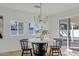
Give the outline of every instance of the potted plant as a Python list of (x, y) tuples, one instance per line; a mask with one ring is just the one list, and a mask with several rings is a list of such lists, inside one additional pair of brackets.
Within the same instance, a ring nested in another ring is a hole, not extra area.
[(43, 40), (45, 35), (48, 34), (48, 30), (42, 30), (40, 37), (42, 41)]

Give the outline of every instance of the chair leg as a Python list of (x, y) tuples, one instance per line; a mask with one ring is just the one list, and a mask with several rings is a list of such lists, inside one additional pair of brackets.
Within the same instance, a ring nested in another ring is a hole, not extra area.
[(52, 51), (52, 57), (53, 55), (53, 49)]
[(51, 56), (51, 50), (50, 48), (49, 56)]
[(31, 55), (32, 57), (32, 50), (30, 50)]
[(58, 50), (57, 54), (58, 52), (58, 57), (60, 54), (60, 50)]
[(45, 56), (48, 56), (48, 53), (45, 53)]
[(21, 56), (23, 56), (24, 50), (22, 50)]
[(60, 55), (62, 56), (61, 49), (60, 51)]

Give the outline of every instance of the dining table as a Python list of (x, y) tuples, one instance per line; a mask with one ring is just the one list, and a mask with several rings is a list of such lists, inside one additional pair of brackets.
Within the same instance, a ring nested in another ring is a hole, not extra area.
[(30, 43), (37, 45), (39, 47), (35, 48), (38, 50), (37, 55), (38, 56), (44, 56), (45, 54), (46, 53), (48, 52), (43, 49), (45, 48), (44, 45), (47, 44), (46, 48), (48, 46), (48, 42), (46, 41), (41, 41), (43, 40), (40, 41), (33, 41)]

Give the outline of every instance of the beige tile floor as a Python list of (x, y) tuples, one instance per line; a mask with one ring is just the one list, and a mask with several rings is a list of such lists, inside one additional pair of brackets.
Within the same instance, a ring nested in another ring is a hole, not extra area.
[[(0, 56), (21, 56), (21, 50), (17, 50), (19, 51), (14, 51), (2, 53), (0, 53)], [(70, 52), (72, 51), (67, 51), (63, 49), (62, 50), (62, 56), (79, 56), (79, 51), (74, 51)], [(29, 55), (24, 55), (27, 56), (31, 56)]]
[[(62, 46), (61, 52), (62, 50), (62, 56), (79, 56), (79, 51), (67, 51), (65, 46)], [(2, 53), (0, 53), (0, 56), (21, 56), (21, 50), (17, 50), (19, 51), (14, 51)], [(48, 56), (49, 54), (49, 50), (51, 49), (48, 49)], [(27, 54), (27, 55), (24, 56), (31, 56)]]

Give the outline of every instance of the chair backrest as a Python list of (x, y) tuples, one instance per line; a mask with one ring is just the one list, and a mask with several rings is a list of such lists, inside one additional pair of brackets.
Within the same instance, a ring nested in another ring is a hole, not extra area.
[(28, 47), (28, 39), (22, 39), (21, 41), (20, 39), (21, 48), (23, 49), (27, 49)]
[(46, 53), (47, 51), (48, 44), (46, 43), (32, 43), (33, 52), (34, 54), (37, 53), (42, 53), (40, 52), (44, 53), (42, 52)]
[(55, 38), (54, 40), (56, 40), (56, 47), (57, 47), (61, 48), (62, 44), (62, 39)]

